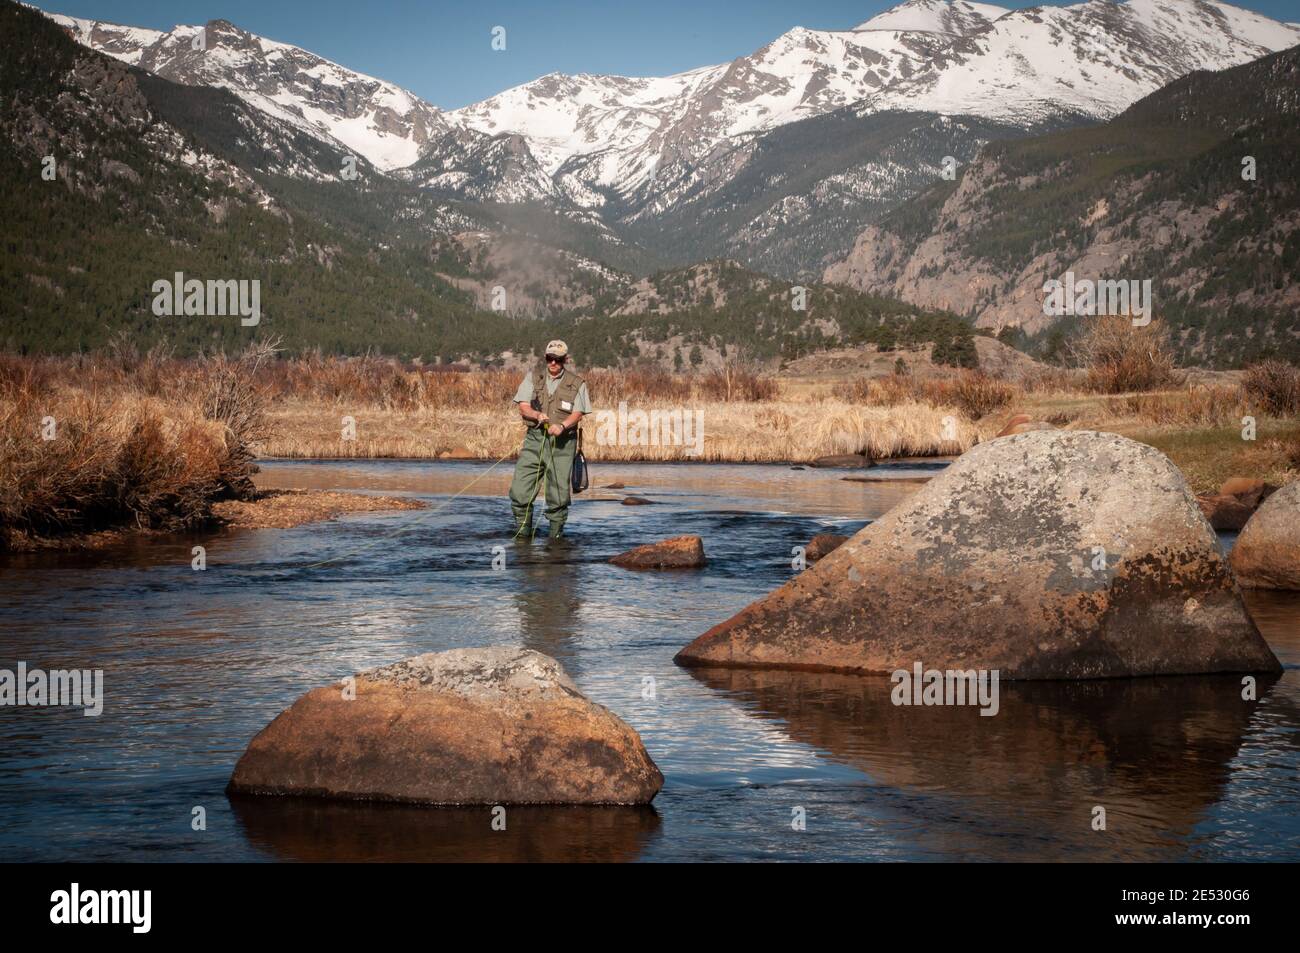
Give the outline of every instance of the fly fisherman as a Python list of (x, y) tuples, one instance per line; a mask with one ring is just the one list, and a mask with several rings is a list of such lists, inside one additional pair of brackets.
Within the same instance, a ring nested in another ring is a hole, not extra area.
[(570, 478), (578, 443), (577, 425), (591, 409), (586, 382), (572, 370), (565, 370), (569, 352), (565, 341), (553, 340), (546, 345), (544, 362), (525, 376), (513, 398), (528, 427), (509, 492), (517, 536), (533, 533), (533, 503), (545, 481), (545, 515), (551, 540), (562, 537), (571, 499)]

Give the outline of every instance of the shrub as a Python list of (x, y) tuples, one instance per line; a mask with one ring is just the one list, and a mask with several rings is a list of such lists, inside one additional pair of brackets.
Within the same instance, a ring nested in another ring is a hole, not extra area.
[(1120, 314), (1087, 319), (1092, 322), (1074, 345), (1075, 360), (1086, 370), (1086, 386), (1096, 392), (1114, 394), (1155, 390), (1180, 384), (1182, 379), (1175, 369), (1172, 353), (1169, 349), (1167, 330), (1161, 321), (1152, 321), (1144, 327), (1133, 326), (1131, 318)]
[(980, 371), (964, 371), (949, 379), (922, 380), (910, 375), (895, 374), (873, 379), (859, 379), (839, 384), (832, 392), (834, 397), (848, 402), (880, 406), (894, 406), (921, 401), (932, 407), (955, 407), (972, 420), (976, 420), (1022, 397), (1023, 391), (1014, 384), (990, 376)]
[(268, 388), (257, 380), (261, 368), (274, 357), (278, 342), (269, 341), (251, 345), (234, 361), (221, 354), (206, 362), (201, 369), (204, 380), (203, 412), (205, 417), (221, 426), (225, 434), (225, 451), (219, 462), (218, 491), (219, 495), (243, 499), (251, 496), (254, 491), (252, 476), (255, 472), (256, 444), (267, 436), (266, 410), (269, 400)]
[(977, 420), (1023, 396), (1020, 388), (1008, 382), (996, 379), (977, 371), (961, 373), (955, 380), (940, 382), (940, 393), (945, 391), (951, 395), (951, 401), (970, 419)]
[(759, 374), (752, 368), (741, 364), (729, 363), (706, 374), (699, 381), (700, 396), (717, 401), (762, 401), (776, 398), (779, 385), (772, 379)]
[(1252, 403), (1270, 414), (1280, 416), (1300, 414), (1300, 369), (1280, 360), (1272, 359), (1252, 365), (1246, 369), (1242, 384), (1243, 390)]

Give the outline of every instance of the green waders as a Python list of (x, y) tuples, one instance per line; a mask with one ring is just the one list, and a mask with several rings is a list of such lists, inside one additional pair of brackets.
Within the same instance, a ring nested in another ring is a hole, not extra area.
[(531, 534), (533, 526), (533, 504), (541, 489), (540, 482), (545, 481), (545, 514), (550, 538), (557, 538), (562, 535), (571, 500), (571, 472), (577, 448), (576, 430), (568, 430), (559, 437), (551, 437), (543, 427), (532, 427), (527, 431), (518, 459), (509, 493), (517, 535)]

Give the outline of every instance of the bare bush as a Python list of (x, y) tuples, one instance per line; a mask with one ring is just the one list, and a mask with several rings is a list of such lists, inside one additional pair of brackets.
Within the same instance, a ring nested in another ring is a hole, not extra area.
[(1023, 397), (1023, 392), (1017, 385), (990, 376), (979, 371), (964, 371), (949, 379), (923, 380), (911, 375), (891, 375), (879, 378), (852, 380), (835, 389), (834, 396), (846, 401), (877, 406), (895, 406), (915, 402), (922, 402), (932, 407), (955, 407), (972, 420), (976, 420)]
[(234, 361), (222, 354), (208, 360), (202, 368), (204, 380), (203, 412), (205, 417), (221, 425), (225, 433), (225, 451), (219, 465), (219, 494), (246, 500), (254, 493), (252, 477), (255, 472), (256, 444), (269, 436), (266, 410), (269, 402), (268, 388), (258, 381), (259, 371), (275, 357), (279, 341), (263, 341), (250, 345)]
[(728, 363), (709, 372), (699, 379), (698, 387), (700, 396), (707, 399), (724, 402), (741, 401), (763, 401), (775, 399), (779, 389), (775, 380), (760, 374), (750, 366), (738, 363)]
[(1269, 359), (1246, 368), (1242, 383), (1243, 390), (1253, 404), (1263, 409), (1265, 413), (1280, 416), (1300, 414), (1300, 369), (1281, 360)]
[(1085, 382), (1088, 389), (1100, 393), (1114, 394), (1155, 390), (1180, 385), (1183, 377), (1175, 370), (1173, 357), (1168, 345), (1168, 332), (1162, 321), (1154, 320), (1144, 326), (1134, 326), (1130, 318), (1121, 314), (1087, 319), (1092, 323), (1073, 346), (1074, 359), (1086, 372)]

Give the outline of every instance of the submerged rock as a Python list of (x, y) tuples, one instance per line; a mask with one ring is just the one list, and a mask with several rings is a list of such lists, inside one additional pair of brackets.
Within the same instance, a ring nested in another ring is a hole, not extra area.
[(1300, 590), (1300, 481), (1296, 481), (1275, 492), (1264, 501), (1243, 529), (1231, 553), (1230, 562), (1238, 580), (1244, 587)]
[(1281, 668), (1244, 609), (1239, 593), (1181, 473), (1157, 450), (1113, 434), (1051, 430), (1014, 435), (975, 446), (911, 497), (787, 584), (699, 637), (676, 656), (681, 665), (747, 666), (887, 673), (921, 662), (928, 668), (998, 670), (1003, 678), (1062, 679), (1213, 672), (1276, 672)]
[(823, 558), (847, 541), (850, 537), (839, 534), (824, 533), (814, 536), (806, 546), (804, 555), (807, 563), (815, 562)]
[(707, 565), (701, 536), (693, 535), (684, 535), (654, 543), (640, 546), (611, 558), (610, 563), (629, 569), (670, 569), (697, 568)]
[(1261, 480), (1234, 476), (1223, 483), (1217, 494), (1198, 494), (1198, 501), (1204, 514), (1214, 529), (1221, 531), (1240, 531), (1263, 501), (1275, 492), (1278, 487)]
[(1236, 531), (1242, 529), (1253, 513), (1255, 508), (1244, 503), (1235, 495), (1212, 495), (1204, 494), (1197, 497), (1198, 504), (1205, 517), (1215, 531)]
[(511, 648), (474, 648), (426, 654), (364, 672), (347, 681), (309, 691), (256, 736), (238, 762), (228, 789), (231, 793), (274, 794), (437, 804), (645, 804), (652, 800), (664, 780), (633, 729), (607, 709), (586, 699), (555, 660), (534, 651)]
[(860, 454), (841, 454), (839, 455), (830, 455), (819, 457), (811, 461), (811, 466), (817, 468), (863, 468), (872, 466), (873, 462), (870, 457)]
[(653, 505), (654, 501), (642, 497), (634, 496), (628, 496), (622, 499), (622, 505), (636, 506), (637, 505)]

